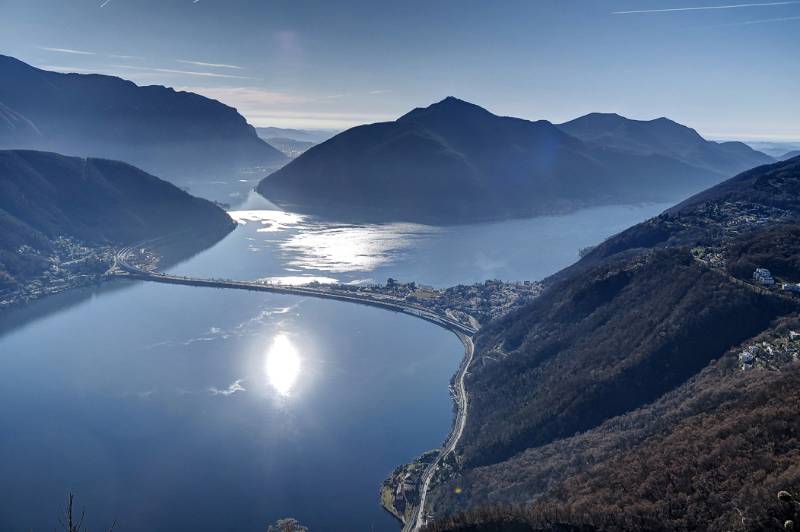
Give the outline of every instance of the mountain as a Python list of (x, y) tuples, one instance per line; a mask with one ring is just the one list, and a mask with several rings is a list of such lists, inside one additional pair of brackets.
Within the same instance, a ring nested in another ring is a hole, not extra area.
[(409, 220), (433, 223), (455, 223), (557, 213), (591, 205), (678, 199), (722, 180), (722, 174), (707, 167), (695, 166), (671, 154), (620, 149), (580, 140), (547, 121), (531, 121), (495, 115), (476, 105), (450, 97), (426, 108), (418, 108), (394, 121), (354, 127), (303, 153), (292, 162), (264, 179), (256, 189), (264, 196), (288, 209), (345, 217)]
[(789, 160), (789, 159), (800, 156), (800, 150), (792, 150), (778, 157), (777, 159), (781, 161)]
[(788, 152), (791, 151), (800, 149), (800, 142), (794, 141), (775, 141), (753, 140), (749, 140), (745, 142), (754, 149), (762, 152), (777, 159)]
[(21, 150), (0, 150), (0, 289), (12, 286), (32, 276), (40, 274), (47, 265), (42, 259), (50, 254), (57, 237), (67, 237), (90, 245), (129, 244), (170, 234), (181, 234), (183, 239), (194, 238), (206, 245), (222, 237), (235, 227), (227, 213), (209, 201), (191, 196), (175, 186), (125, 163), (109, 160), (68, 157), (52, 153)]
[(800, 296), (777, 286), (765, 287), (752, 280), (755, 268), (768, 268), (779, 282), (800, 282), (800, 158), (749, 170), (603, 242), (573, 266), (548, 279), (542, 296), (519, 310), (484, 326), (476, 337), (476, 357), (467, 377), (470, 410), (454, 467), (443, 474), (428, 500), (439, 521), (428, 530), (782, 530), (785, 519), (793, 519), (794, 505), (777, 498), (778, 491), (800, 491), (800, 423), (795, 410), (800, 398)]
[(773, 158), (755, 150), (741, 142), (724, 142), (720, 143), (704, 139), (695, 130), (663, 117), (647, 121), (629, 119), (616, 114), (592, 113), (557, 126), (565, 132), (589, 143), (641, 155), (661, 155), (679, 160), (691, 166), (704, 169), (724, 177), (737, 173), (756, 166), (773, 162)]
[(289, 139), (302, 142), (309, 142), (315, 144), (325, 141), (337, 134), (339, 130), (323, 129), (312, 129), (306, 130), (286, 128), (270, 127), (257, 127), (256, 130), (259, 136), (264, 139), (278, 138)]
[(113, 76), (57, 73), (39, 69), (7, 56), (0, 56), (0, 149), (19, 148), (53, 151), (70, 155), (91, 156), (122, 160), (176, 182), (231, 176), (246, 167), (273, 168), (283, 163), (287, 157), (257, 137), (255, 130), (236, 110), (217, 101), (189, 92), (180, 92), (161, 86), (141, 86)]

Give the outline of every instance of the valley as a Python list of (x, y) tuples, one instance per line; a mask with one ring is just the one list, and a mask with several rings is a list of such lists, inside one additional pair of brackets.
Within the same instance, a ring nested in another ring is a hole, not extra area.
[(0, 482), (0, 531), (113, 532), (787, 532), (800, 526), (800, 103), (797, 97), (800, 2), (651, 1), (557, 2), (256, 2), (249, 0), (2, 0), (0, 23)]

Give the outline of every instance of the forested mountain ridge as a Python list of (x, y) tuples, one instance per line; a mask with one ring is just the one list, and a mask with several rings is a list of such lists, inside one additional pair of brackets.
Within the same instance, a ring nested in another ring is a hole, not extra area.
[(52, 153), (21, 150), (0, 150), (0, 288), (10, 288), (49, 267), (47, 259), (57, 238), (64, 237), (90, 245), (132, 244), (138, 241), (176, 233), (199, 238), (207, 243), (217, 240), (233, 229), (236, 225), (224, 211), (209, 201), (194, 197), (173, 185), (125, 163), (109, 160), (68, 157)]
[(703, 168), (726, 177), (756, 166), (776, 162), (773, 158), (741, 142), (718, 142), (706, 140), (695, 130), (664, 117), (651, 120), (634, 120), (612, 113), (592, 113), (556, 126), (564, 131), (584, 141), (598, 145), (644, 155), (657, 154), (678, 159), (694, 167)]
[(51, 151), (69, 155), (97, 157), (125, 161), (167, 179), (182, 182), (229, 176), (246, 167), (275, 167), (286, 161), (285, 156), (258, 137), (254, 128), (233, 108), (206, 97), (161, 86), (141, 86), (117, 77), (95, 74), (60, 73), (39, 69), (11, 57), (0, 55), (0, 149), (33, 149)]
[[(733, 155), (725, 156), (723, 168), (715, 168), (713, 162), (697, 166), (667, 150), (633, 150), (583, 141), (545, 120), (531, 121), (510, 117), (498, 116), (474, 104), (450, 97), (425, 108), (417, 108), (394, 121), (354, 127), (312, 148), (263, 180), (256, 189), (263, 195), (291, 210), (378, 220), (395, 219), (444, 224), (558, 213), (592, 205), (633, 202), (678, 200), (722, 180)], [(749, 161), (736, 167), (742, 169), (752, 166)]]
[(471, 410), (459, 450), (459, 464), (432, 494), (434, 514), (441, 517), (471, 510), (430, 527), (434, 530), (506, 530), (497, 523), (515, 523), (513, 530), (578, 530), (552, 527), (553, 523), (592, 530), (781, 530), (793, 507), (775, 498), (779, 490), (800, 490), (800, 423), (795, 410), (800, 401), (800, 298), (792, 292), (753, 282), (754, 268), (769, 268), (780, 282), (800, 282), (800, 158), (750, 170), (606, 241), (573, 266), (548, 279), (544, 294), (526, 307), (482, 328), (476, 340), (476, 359), (467, 379)]

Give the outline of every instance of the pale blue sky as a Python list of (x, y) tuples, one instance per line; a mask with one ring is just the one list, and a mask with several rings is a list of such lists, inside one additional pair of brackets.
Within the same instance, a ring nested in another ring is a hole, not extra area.
[(451, 0), (389, 2), (345, 0), (334, 2), (223, 0), (0, 0), (0, 52), (44, 68), (116, 74), (142, 84), (161, 84), (200, 92), (235, 106), (255, 125), (340, 128), (360, 123), (392, 119), (414, 107), (427, 105), (450, 94), (471, 101), (500, 114), (562, 121), (593, 111), (617, 112), (637, 119), (668, 116), (713, 137), (800, 139), (800, 2), (707, 0), (533, 0), (500, 2)]

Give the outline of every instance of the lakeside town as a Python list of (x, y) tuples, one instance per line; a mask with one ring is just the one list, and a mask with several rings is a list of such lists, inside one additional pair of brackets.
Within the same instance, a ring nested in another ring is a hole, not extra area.
[[(472, 328), (477, 328), (481, 324), (501, 317), (535, 299), (542, 291), (542, 283), (535, 281), (505, 282), (497, 279), (466, 285), (462, 284), (446, 288), (437, 288), (415, 282), (402, 282), (389, 277), (385, 284), (356, 285), (313, 281), (299, 286), (325, 292), (335, 292), (414, 307), (446, 316)], [(71, 238), (59, 237), (53, 241), (52, 250), (46, 254), (24, 245), (19, 250), (19, 254), (36, 255), (37, 259), (45, 263), (40, 274), (7, 288), (0, 288), (0, 311), (69, 289), (95, 285), (109, 278), (108, 273), (113, 269), (119, 249), (109, 246), (91, 246)], [(154, 272), (161, 262), (161, 256), (152, 249), (140, 247), (128, 249), (125, 260), (143, 270)], [(261, 283), (270, 284), (267, 280)]]
[(446, 315), (470, 327), (477, 328), (481, 324), (503, 316), (538, 297), (543, 289), (542, 283), (537, 281), (506, 282), (496, 279), (467, 285), (461, 284), (446, 288), (438, 288), (414, 282), (402, 282), (390, 277), (385, 284), (353, 285), (313, 281), (304, 286), (318, 290), (350, 294), (377, 300), (417, 307), (442, 315)]
[(83, 287), (97, 284), (103, 280), (105, 273), (113, 263), (115, 250), (112, 246), (92, 246), (73, 238), (61, 236), (52, 241), (50, 250), (46, 253), (26, 245), (20, 246), (17, 251), (19, 255), (39, 264), (40, 273), (25, 279), (23, 282), (10, 283), (4, 287), (0, 287), (0, 311), (26, 303), (73, 288)]

